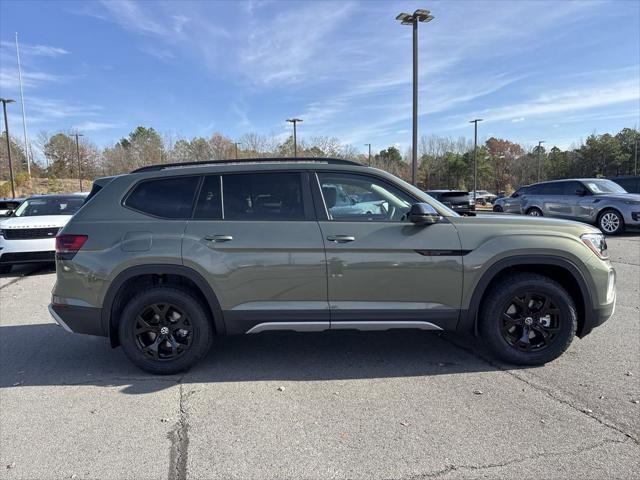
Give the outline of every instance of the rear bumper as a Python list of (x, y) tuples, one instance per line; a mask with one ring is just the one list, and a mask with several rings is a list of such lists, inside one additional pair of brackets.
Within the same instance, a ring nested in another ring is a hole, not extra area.
[(56, 323), (70, 333), (77, 333), (100, 336), (107, 336), (107, 332), (102, 329), (102, 309), (98, 308), (69, 305), (50, 304), (48, 308), (51, 315)]

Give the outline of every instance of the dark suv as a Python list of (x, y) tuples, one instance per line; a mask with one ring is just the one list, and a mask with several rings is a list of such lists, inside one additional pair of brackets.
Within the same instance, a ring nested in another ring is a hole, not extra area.
[(122, 345), (127, 356), (140, 368), (155, 373), (173, 373), (187, 368), (207, 353), (214, 336), (282, 330), (313, 332), (338, 329), (385, 330), (400, 328), (467, 331), (480, 335), (500, 358), (519, 364), (540, 364), (557, 358), (569, 345), (575, 335), (584, 336), (611, 316), (615, 303), (615, 273), (609, 261), (603, 235), (594, 228), (580, 223), (520, 216), (463, 217), (407, 183), (383, 171), (342, 160), (323, 159), (259, 160), (151, 166), (124, 175), (96, 180), (90, 197), (56, 238), (57, 281), (52, 294), (51, 315), (68, 331), (109, 337), (113, 346)]

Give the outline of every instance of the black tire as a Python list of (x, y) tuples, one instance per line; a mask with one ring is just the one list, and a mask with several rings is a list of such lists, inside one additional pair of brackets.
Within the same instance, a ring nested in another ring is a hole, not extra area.
[(133, 297), (126, 305), (122, 313), (119, 324), (119, 338), (125, 353), (131, 362), (146, 372), (163, 375), (177, 373), (188, 369), (206, 355), (213, 341), (213, 328), (204, 307), (198, 299), (188, 291), (171, 287), (157, 286), (146, 290)]
[[(519, 365), (541, 365), (558, 358), (570, 345), (575, 335), (577, 327), (577, 316), (575, 304), (572, 298), (562, 286), (548, 277), (536, 274), (521, 273), (510, 275), (504, 278), (487, 293), (483, 301), (479, 319), (479, 330), (482, 337), (494, 355), (507, 362)], [(548, 301), (549, 308), (543, 310)], [(548, 321), (548, 328), (542, 325)], [(542, 316), (543, 311), (550, 314)]]
[(500, 213), (503, 212), (503, 208), (499, 205), (495, 205), (493, 208), (493, 211), (496, 212)]
[(534, 216), (541, 217), (543, 216), (543, 214), (542, 210), (536, 207), (532, 207), (527, 210), (526, 214), (530, 216)]
[(625, 228), (624, 219), (621, 213), (614, 209), (605, 209), (598, 215), (597, 226), (605, 235), (616, 235), (624, 232)]
[(0, 265), (0, 274), (6, 274), (10, 273), (12, 269), (12, 265)]

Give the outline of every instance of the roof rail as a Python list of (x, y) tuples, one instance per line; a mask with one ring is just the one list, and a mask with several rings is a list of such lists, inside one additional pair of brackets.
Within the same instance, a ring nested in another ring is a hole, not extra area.
[(330, 158), (320, 158), (312, 157), (306, 158), (302, 157), (294, 158), (285, 158), (252, 158), (198, 161), (175, 163), (158, 164), (142, 167), (132, 171), (129, 173), (136, 173), (154, 171), (160, 171), (165, 169), (195, 166), (217, 165), (263, 163), (310, 163), (314, 162), (338, 165), (355, 165), (362, 166), (363, 164), (349, 160)]

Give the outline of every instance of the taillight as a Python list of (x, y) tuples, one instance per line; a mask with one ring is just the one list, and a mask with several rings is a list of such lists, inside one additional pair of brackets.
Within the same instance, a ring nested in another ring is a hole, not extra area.
[(71, 260), (82, 247), (88, 238), (88, 235), (82, 235), (65, 234), (56, 236), (56, 242), (55, 249), (57, 258), (63, 260)]

